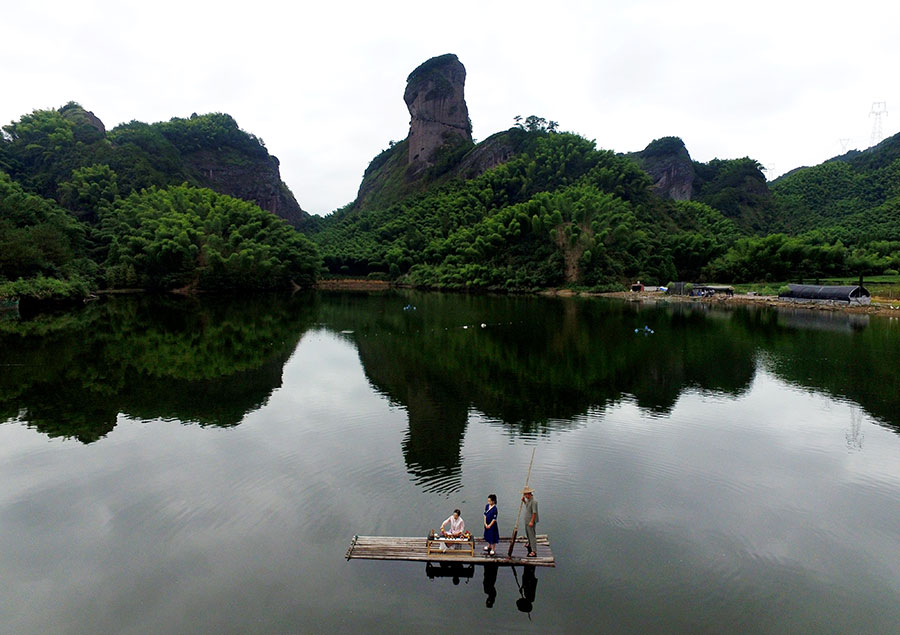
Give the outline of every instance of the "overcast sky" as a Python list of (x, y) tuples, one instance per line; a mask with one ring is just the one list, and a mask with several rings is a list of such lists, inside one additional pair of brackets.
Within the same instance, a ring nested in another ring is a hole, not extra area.
[(104, 121), (108, 129), (133, 119), (151, 122), (209, 112), (228, 112), (244, 130), (263, 138), (270, 152), (280, 158), (282, 177), (305, 210), (323, 215), (353, 200), (365, 167), (374, 155), (408, 133), (409, 116), (402, 98), (407, 74), (425, 59), (452, 51), (467, 68), (466, 97), (476, 141), (512, 125), (514, 115), (538, 114), (615, 151), (636, 151), (658, 136), (680, 135), (695, 160), (749, 156), (762, 162), (771, 178), (798, 166), (816, 164), (847, 149), (868, 147), (873, 130), (872, 102), (885, 102), (889, 115), (881, 117), (884, 137), (900, 131), (900, 1), (813, 3), (790, 0), (734, 3), (721, 1), (473, 2), (223, 2), (95, 0), (59, 1), (6, 2), (0, 12), (0, 122), (5, 124), (33, 110), (77, 101)]

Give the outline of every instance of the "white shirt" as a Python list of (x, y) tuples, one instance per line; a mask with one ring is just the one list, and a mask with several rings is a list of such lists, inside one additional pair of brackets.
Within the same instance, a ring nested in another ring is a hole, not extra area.
[(448, 533), (454, 534), (464, 532), (465, 530), (465, 526), (463, 518), (461, 516), (457, 519), (452, 513), (449, 518), (442, 523), (442, 527), (449, 524), (449, 528)]

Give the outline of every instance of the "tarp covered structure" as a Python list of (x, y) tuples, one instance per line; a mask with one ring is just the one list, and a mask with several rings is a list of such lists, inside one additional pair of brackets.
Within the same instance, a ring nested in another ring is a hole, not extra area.
[(858, 304), (867, 304), (871, 302), (870, 292), (864, 287), (858, 285), (840, 286), (816, 285), (788, 284), (789, 290), (780, 294), (779, 298), (802, 301), (838, 302)]

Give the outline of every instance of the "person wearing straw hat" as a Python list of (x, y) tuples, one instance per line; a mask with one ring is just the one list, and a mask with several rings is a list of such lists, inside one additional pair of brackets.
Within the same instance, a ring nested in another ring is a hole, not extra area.
[(536, 548), (537, 544), (536, 537), (536, 525), (539, 520), (538, 505), (533, 495), (535, 490), (527, 485), (523, 490), (523, 495), (522, 502), (524, 503), (525, 515), (528, 520), (526, 527), (526, 534), (529, 551), (527, 557), (536, 557)]

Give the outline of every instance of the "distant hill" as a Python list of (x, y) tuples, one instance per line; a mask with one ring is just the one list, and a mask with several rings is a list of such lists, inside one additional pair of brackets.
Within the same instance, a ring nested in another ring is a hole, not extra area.
[[(337, 273), (401, 278), (412, 284), (442, 288), (523, 290), (568, 285), (617, 288), (625, 279), (638, 278), (665, 283), (679, 275), (696, 276), (705, 262), (723, 253), (739, 233), (734, 223), (702, 202), (665, 200), (653, 194), (651, 179), (632, 159), (597, 149), (594, 143), (574, 134), (553, 132), (537, 126), (530, 130), (518, 128), (495, 135), (466, 153), (446, 172), (429, 182), (424, 175), (414, 182), (420, 190), (377, 207), (370, 199), (357, 206), (352, 205), (316, 222), (310, 236), (319, 246), (327, 268)], [(401, 174), (404, 149), (401, 143), (389, 150), (383, 163), (371, 167), (369, 172)], [(512, 149), (511, 158), (484, 170), (498, 144)]]
[(718, 210), (746, 233), (755, 234), (767, 232), (772, 221), (774, 203), (759, 162), (749, 158), (727, 160), (715, 159), (705, 164), (692, 160), (682, 140), (678, 137), (664, 137), (651, 142), (644, 150), (626, 155), (637, 161), (650, 176), (654, 183), (654, 192), (661, 197), (677, 200), (692, 200), (704, 203)]
[(280, 178), (277, 159), (269, 154), (260, 140), (241, 130), (228, 114), (211, 114), (150, 124), (133, 121), (108, 131), (98, 117), (73, 102), (57, 110), (37, 110), (6, 126), (0, 144), (0, 297), (27, 301), (77, 301), (99, 288), (139, 288), (161, 290), (287, 289), (314, 284), (322, 265), (316, 246), (287, 222), (301, 226), (308, 218)]
[(189, 184), (250, 201), (300, 227), (308, 217), (280, 177), (278, 158), (270, 155), (260, 139), (240, 129), (232, 116), (219, 113), (199, 115), (151, 124), (135, 121), (121, 125), (107, 132), (101, 120), (75, 102), (55, 110), (37, 110), (3, 127), (4, 135), (0, 143), (0, 167), (29, 191), (56, 200), (64, 207), (90, 220), (93, 213), (87, 204), (70, 196), (76, 171), (97, 166), (108, 166), (115, 174), (118, 193), (123, 196), (147, 187)]
[[(750, 282), (894, 272), (900, 268), (900, 134), (866, 151), (853, 151), (817, 166), (799, 168), (768, 184), (758, 162), (748, 157), (697, 162), (677, 135), (652, 140), (643, 150), (617, 154), (540, 116), (514, 117), (515, 125), (475, 144), (465, 94), (466, 69), (454, 54), (444, 54), (425, 61), (409, 74), (403, 97), (410, 114), (409, 134), (374, 157), (366, 168), (355, 201), (325, 217), (309, 217), (280, 178), (278, 161), (255, 135), (244, 132), (228, 114), (193, 115), (150, 124), (134, 121), (107, 131), (101, 120), (75, 102), (54, 110), (37, 110), (6, 126), (0, 139), (0, 296), (21, 295), (75, 297), (102, 286), (166, 289), (280, 288), (312, 284), (323, 264), (331, 273), (383, 278), (423, 287), (486, 290), (534, 290), (560, 286), (617, 289), (634, 280), (660, 285), (675, 280)], [(302, 236), (272, 215), (303, 231)]]
[[(696, 277), (709, 260), (721, 255), (742, 232), (758, 230), (767, 220), (770, 201), (764, 178), (755, 161), (693, 163), (681, 139), (670, 137), (652, 142), (644, 151), (627, 155), (598, 150), (593, 142), (574, 134), (558, 132), (558, 123), (537, 116), (517, 117), (515, 126), (474, 145), (459, 114), (468, 112), (464, 99), (464, 68), (453, 54), (428, 60), (410, 74), (405, 97), (411, 116), (410, 135), (373, 158), (365, 172), (355, 202), (306, 226), (331, 272), (400, 278), (413, 284), (445, 288), (530, 289), (562, 285), (582, 285), (613, 288), (634, 277), (661, 284), (677, 277)], [(703, 203), (714, 200), (727, 214)]]
[(773, 182), (771, 186), (776, 205), (776, 220), (772, 229), (792, 234), (799, 234), (814, 231), (829, 239), (851, 244), (876, 240), (900, 241), (900, 133), (865, 151), (852, 151), (815, 166), (796, 169)]

